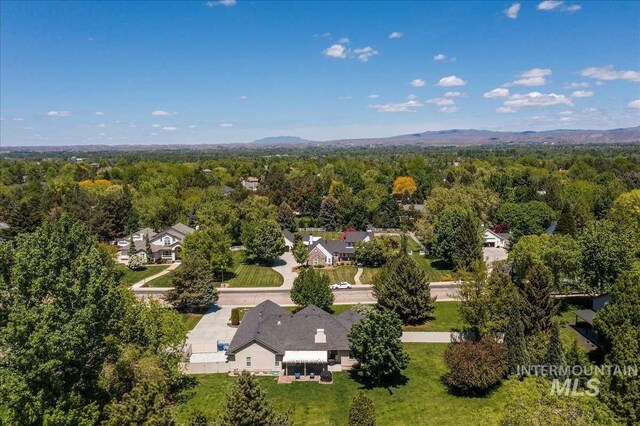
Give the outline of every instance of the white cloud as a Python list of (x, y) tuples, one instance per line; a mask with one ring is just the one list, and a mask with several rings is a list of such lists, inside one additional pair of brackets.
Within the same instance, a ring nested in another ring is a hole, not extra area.
[(173, 115), (169, 112), (162, 110), (155, 110), (151, 112), (152, 117), (153, 116), (170, 116)]
[(72, 114), (68, 111), (57, 111), (54, 110), (47, 112), (46, 116), (50, 116), (67, 117), (71, 115)]
[(483, 97), (488, 99), (505, 97), (509, 96), (509, 90), (504, 88), (497, 88), (483, 94)]
[(235, 0), (218, 0), (214, 1), (209, 1), (205, 4), (210, 8), (217, 6), (223, 6), (230, 7), (236, 5), (237, 1)]
[(390, 38), (388, 39), (397, 39), (402, 37), (404, 35), (400, 32), (399, 32), (393, 31), (395, 32), (390, 33), (388, 37)]
[(638, 99), (636, 100), (630, 101), (627, 105), (627, 107), (636, 109), (640, 109), (640, 99)]
[(460, 86), (464, 86), (468, 83), (466, 81), (454, 75), (453, 75), (441, 78), (437, 84), (438, 86), (445, 87)]
[(101, 128), (105, 128), (107, 126), (104, 124), (98, 124), (97, 127)]
[(196, 125), (189, 125), (189, 127), (188, 125), (189, 129), (193, 129), (197, 127)]
[(416, 87), (424, 87), (426, 83), (425, 80), (421, 79), (415, 79), (410, 82), (411, 86)]
[(162, 127), (162, 130), (166, 131), (170, 131), (170, 132), (178, 130), (177, 129), (177, 127), (169, 126), (164, 126), (166, 127)]
[(590, 86), (591, 85), (587, 82), (572, 82), (564, 85), (563, 88), (567, 89), (582, 88), (586, 88)]
[(546, 77), (552, 74), (552, 71), (549, 69), (533, 68), (522, 73), (518, 75), (519, 79), (509, 83), (505, 84), (504, 86), (508, 87), (516, 85), (529, 86), (541, 86), (547, 84)]
[(380, 98), (379, 97), (379, 95), (377, 94), (371, 94), (367, 96), (367, 98), (372, 99)]
[(595, 85), (600, 86), (604, 85), (604, 84), (603, 82), (598, 80), (598, 81), (595, 82)]
[(323, 55), (330, 57), (343, 59), (346, 58), (346, 51), (345, 47), (339, 44), (333, 44), (333, 45), (323, 51)]
[(346, 44), (350, 42), (350, 39), (346, 37), (342, 37), (344, 38), (340, 38), (338, 41), (339, 44)]
[(455, 104), (454, 100), (445, 98), (434, 98), (426, 101), (426, 103), (434, 104), (440, 106), (448, 106), (453, 105)]
[(369, 59), (369, 58), (373, 56), (378, 55), (378, 51), (369, 46), (366, 46), (368, 47), (353, 50), (353, 54), (361, 61), (366, 63)]
[(447, 97), (461, 97), (465, 96), (465, 94), (461, 92), (457, 91), (448, 91), (450, 92), (446, 92), (444, 96)]
[(514, 4), (505, 10), (505, 12), (506, 16), (512, 19), (516, 19), (520, 10), (521, 6), (520, 3), (514, 3)]
[(224, 121), (222, 122), (221, 122), (219, 126), (222, 128), (230, 128), (234, 126), (234, 124)]
[(496, 110), (496, 112), (501, 113), (515, 113), (516, 111), (515, 109), (508, 107), (504, 107), (498, 107)]
[(444, 61), (446, 59), (446, 55), (439, 53), (440, 54), (435, 55), (433, 59), (435, 61)]
[(590, 97), (594, 95), (594, 92), (592, 91), (586, 91), (581, 90), (577, 91), (574, 91), (571, 96), (575, 98), (579, 98)]
[(454, 113), (458, 111), (458, 108), (455, 106), (446, 106), (440, 109), (440, 111), (444, 113)]
[(417, 99), (417, 96), (413, 94), (411, 94), (407, 96), (408, 101), (409, 100), (413, 100)]
[(248, 96), (244, 95), (240, 96), (237, 98), (240, 100), (244, 100), (248, 99)]
[(12, 121), (24, 121), (24, 118), (22, 117), (16, 117), (12, 119), (14, 120)]
[(95, 114), (95, 115), (100, 116), (104, 115), (104, 113), (99, 111), (98, 110)]
[(503, 105), (506, 107), (516, 108), (531, 107), (543, 107), (563, 104), (569, 106), (574, 106), (570, 99), (564, 95), (559, 95), (554, 93), (546, 94), (538, 92), (531, 92), (527, 94), (514, 94), (504, 101)]
[(559, 114), (559, 115), (564, 116), (569, 116), (574, 114), (574, 112), (570, 110), (564, 110), (566, 111), (561, 111)]
[(423, 105), (422, 103), (416, 100), (410, 100), (400, 103), (390, 103), (384, 104), (370, 105), (366, 108), (374, 109), (378, 112), (416, 112), (415, 108), (422, 107)]
[(162, 127), (159, 125), (161, 124), (152, 124), (151, 127), (156, 128)]
[(573, 13), (578, 11), (582, 9), (582, 5), (571, 5), (567, 6), (564, 1), (558, 0), (544, 0), (537, 5), (537, 9), (544, 11), (550, 11), (555, 10), (564, 12)]
[(593, 78), (599, 80), (603, 80), (607, 81), (620, 79), (629, 81), (640, 82), (640, 71), (616, 71), (612, 65), (608, 65), (603, 67), (590, 67), (579, 71), (579, 74), (585, 77)]
[(352, 98), (352, 96), (340, 96), (342, 97), (338, 97), (338, 100), (342, 101), (351, 100)]

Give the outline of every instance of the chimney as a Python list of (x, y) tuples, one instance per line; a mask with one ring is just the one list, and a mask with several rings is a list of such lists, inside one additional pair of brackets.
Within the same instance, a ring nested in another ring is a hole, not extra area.
[(317, 329), (317, 331), (315, 335), (315, 343), (326, 343), (326, 336), (324, 332), (324, 329)]

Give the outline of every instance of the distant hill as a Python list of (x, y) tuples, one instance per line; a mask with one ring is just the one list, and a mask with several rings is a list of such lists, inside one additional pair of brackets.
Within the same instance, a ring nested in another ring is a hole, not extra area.
[(286, 144), (297, 143), (301, 143), (310, 142), (310, 141), (299, 137), (293, 136), (275, 136), (271, 137), (267, 137), (256, 140), (249, 144), (272, 145)]
[(320, 141), (310, 141), (296, 136), (282, 136), (268, 137), (247, 143), (217, 144), (120, 145), (37, 146), (4, 146), (0, 152), (27, 151), (36, 152), (59, 151), (74, 151), (91, 152), (107, 150), (131, 151), (178, 150), (186, 149), (201, 150), (219, 150), (239, 148), (256, 148), (285, 146), (289, 148), (318, 147), (349, 147), (397, 145), (436, 146), (474, 146), (485, 145), (530, 144), (550, 145), (561, 144), (607, 144), (640, 143), (640, 126), (635, 127), (605, 130), (565, 130), (506, 132), (470, 129), (455, 129), (425, 132), (378, 138), (347, 139)]

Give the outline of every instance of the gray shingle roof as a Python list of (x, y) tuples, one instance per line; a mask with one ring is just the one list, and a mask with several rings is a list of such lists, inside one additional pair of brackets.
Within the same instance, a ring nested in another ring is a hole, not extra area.
[[(288, 350), (348, 350), (349, 346), (347, 338), (348, 333), (354, 322), (360, 319), (359, 314), (348, 311), (336, 317), (313, 305), (309, 305), (294, 315), (268, 299), (246, 313), (234, 337), (231, 342), (227, 354), (233, 354), (248, 344), (256, 342), (265, 346), (280, 354)], [(323, 329), (326, 336), (326, 343), (315, 343), (315, 336), (318, 329)]]
[(181, 223), (177, 223), (171, 227), (169, 228), (178, 232), (184, 236), (189, 234), (195, 232), (195, 229)]
[(282, 231), (284, 238), (292, 242), (294, 242), (295, 238), (294, 234), (289, 231), (289, 230), (285, 228)]
[(361, 242), (367, 237), (373, 237), (373, 234), (369, 232), (361, 231), (355, 231), (351, 232), (346, 232), (345, 235), (344, 241), (353, 243), (357, 242)]

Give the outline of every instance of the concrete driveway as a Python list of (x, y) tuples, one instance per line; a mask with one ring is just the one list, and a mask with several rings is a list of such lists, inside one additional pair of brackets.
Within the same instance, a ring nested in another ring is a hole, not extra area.
[(297, 264), (293, 255), (291, 252), (285, 252), (279, 259), (274, 262), (272, 269), (282, 275), (284, 279), (283, 285), (278, 288), (285, 289), (291, 289), (294, 281), (298, 274), (292, 270)]
[(195, 327), (188, 334), (186, 343), (192, 345), (192, 353), (210, 353), (217, 352), (217, 344), (218, 340), (229, 343), (235, 334), (237, 329), (226, 325), (230, 318), (232, 307), (228, 306), (223, 307), (215, 305), (210, 307)]
[(506, 249), (502, 248), (488, 247), (484, 247), (483, 252), (484, 258), (489, 267), (491, 263), (495, 261), (506, 260), (507, 258), (507, 253)]

